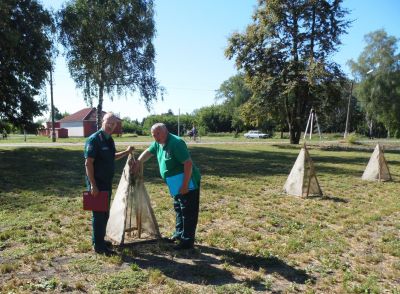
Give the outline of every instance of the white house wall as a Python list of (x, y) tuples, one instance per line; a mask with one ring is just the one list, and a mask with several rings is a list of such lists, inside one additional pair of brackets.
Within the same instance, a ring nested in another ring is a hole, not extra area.
[(61, 122), (60, 125), (61, 128), (65, 128), (68, 129), (68, 136), (71, 137), (83, 137), (84, 135), (84, 133), (83, 122)]

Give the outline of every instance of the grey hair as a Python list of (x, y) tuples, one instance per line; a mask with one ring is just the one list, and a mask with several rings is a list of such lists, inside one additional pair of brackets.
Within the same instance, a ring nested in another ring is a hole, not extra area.
[(151, 132), (153, 132), (158, 129), (160, 129), (168, 131), (168, 130), (165, 124), (163, 123), (155, 123), (151, 128)]
[(114, 120), (116, 119), (116, 117), (113, 112), (108, 112), (105, 114), (104, 115), (102, 119), (102, 121), (106, 121), (104, 120), (109, 117)]

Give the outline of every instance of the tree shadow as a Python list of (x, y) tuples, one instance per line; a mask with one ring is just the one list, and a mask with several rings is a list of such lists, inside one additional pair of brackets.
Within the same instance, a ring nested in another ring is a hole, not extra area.
[[(122, 248), (128, 248), (135, 253), (135, 257), (121, 253), (123, 261), (131, 264), (134, 263), (143, 269), (155, 268), (159, 270), (165, 275), (173, 279), (193, 284), (210, 285), (221, 285), (233, 283), (243, 283), (244, 281), (236, 278), (232, 272), (227, 269), (231, 266), (257, 271), (261, 270), (266, 274), (275, 274), (280, 276), (290, 283), (304, 284), (308, 281), (315, 282), (315, 278), (307, 274), (305, 270), (299, 269), (289, 265), (280, 259), (272, 256), (266, 257), (255, 256), (234, 251), (222, 249), (201, 245), (196, 246), (194, 250), (173, 251), (171, 247), (167, 245), (162, 241), (158, 242), (150, 241), (152, 242), (136, 242), (129, 244), (125, 244)], [(266, 291), (266, 287), (261, 280), (246, 281), (251, 287), (258, 291)], [(158, 249), (152, 250), (150, 246), (154, 247), (158, 245)], [(157, 243), (153, 245), (150, 243)]]
[[(200, 167), (202, 174), (229, 177), (251, 178), (255, 176), (273, 176), (277, 175), (286, 176), (289, 174), (298, 155), (299, 150), (298, 146), (294, 146), (287, 151), (272, 151), (248, 150), (244, 151), (238, 150), (225, 150), (206, 147), (198, 147), (191, 150), (192, 156), (194, 160)], [(341, 156), (341, 154), (335, 154), (314, 155), (310, 152), (311, 157), (316, 167), (317, 172), (349, 175), (354, 176), (362, 173), (364, 167), (368, 161), (368, 157), (358, 156)], [(329, 164), (346, 165), (344, 164), (360, 166), (360, 170), (347, 169), (343, 167), (329, 166)]]
[[(14, 192), (25, 191), (40, 192), (43, 196), (77, 197), (85, 188), (85, 174), (83, 150), (56, 148), (30, 148), (0, 149), (0, 166), (1, 192)], [(287, 176), (292, 168), (298, 154), (299, 147), (288, 145), (290, 149), (272, 150), (247, 149), (243, 150), (230, 150), (201, 146), (189, 147), (195, 164), (200, 168), (202, 175), (242, 178), (266, 177), (275, 175)], [(345, 151), (336, 151), (333, 155), (328, 151), (324, 154), (315, 156), (310, 152), (318, 173), (335, 174), (360, 177), (368, 161), (368, 156), (343, 156)], [(146, 163), (144, 174), (146, 181), (157, 184), (161, 182), (157, 161), (154, 157)], [(118, 184), (126, 159), (116, 161), (113, 184), (114, 189)], [(356, 170), (346, 169), (345, 164), (352, 164), (361, 167)], [(389, 151), (386, 153), (399, 155), (400, 151)], [(396, 160), (390, 160), (389, 165), (400, 163)]]
[(342, 198), (333, 196), (325, 195), (320, 196), (318, 195), (311, 195), (306, 198), (313, 199), (317, 199), (325, 201), (339, 202), (344, 203), (348, 203), (349, 201), (349, 200)]

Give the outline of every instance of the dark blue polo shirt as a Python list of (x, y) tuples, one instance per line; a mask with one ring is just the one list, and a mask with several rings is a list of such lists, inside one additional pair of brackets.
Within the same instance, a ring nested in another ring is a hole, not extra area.
[[(85, 159), (89, 157), (94, 159), (94, 175), (97, 186), (99, 190), (104, 191), (111, 191), (112, 185), (112, 180), (114, 175), (115, 155), (116, 152), (115, 145), (113, 138), (100, 129), (100, 130), (90, 136), (86, 141), (84, 153)], [(86, 177), (88, 182), (87, 175)]]

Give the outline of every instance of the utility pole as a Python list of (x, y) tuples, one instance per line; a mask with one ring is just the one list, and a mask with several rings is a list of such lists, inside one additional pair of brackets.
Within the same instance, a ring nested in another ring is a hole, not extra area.
[(52, 68), (51, 66), (50, 75), (50, 79), (51, 103), (51, 111), (52, 127), (52, 131), (51, 135), (52, 139), (52, 142), (56, 142), (55, 126), (53, 125), (55, 124), (54, 117), (54, 112), (53, 95), (53, 85), (52, 72)]
[(349, 122), (350, 111), (351, 101), (353, 87), (353, 83), (355, 82), (351, 81), (351, 85), (350, 94), (348, 99), (348, 103), (346, 119), (346, 123), (345, 127), (344, 138), (346, 138), (348, 134)]
[(176, 135), (180, 136), (180, 108), (178, 108), (178, 134)]

